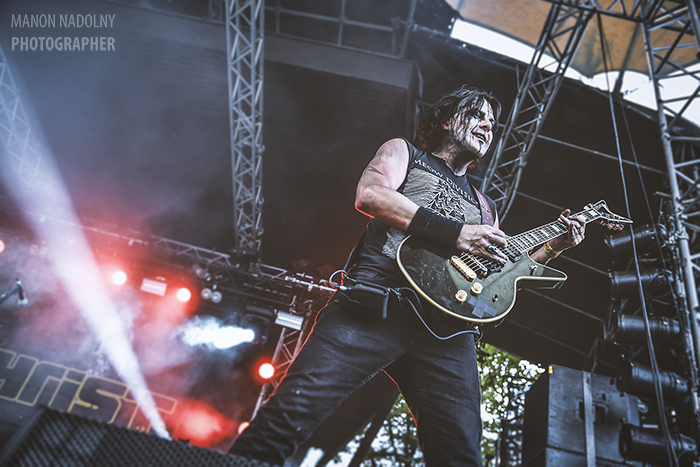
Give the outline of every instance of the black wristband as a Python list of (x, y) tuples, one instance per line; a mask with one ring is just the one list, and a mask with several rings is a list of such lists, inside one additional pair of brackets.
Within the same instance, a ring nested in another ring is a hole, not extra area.
[(431, 211), (421, 206), (416, 213), (407, 229), (409, 234), (418, 236), (441, 244), (452, 248), (456, 247), (456, 242), (460, 234), (463, 224), (457, 221), (450, 220)]

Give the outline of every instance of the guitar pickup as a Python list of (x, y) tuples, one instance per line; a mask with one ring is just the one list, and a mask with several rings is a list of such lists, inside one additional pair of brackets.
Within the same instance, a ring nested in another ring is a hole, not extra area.
[(463, 260), (458, 257), (453, 255), (450, 260), (450, 262), (457, 270), (461, 274), (470, 281), (475, 279), (477, 275)]

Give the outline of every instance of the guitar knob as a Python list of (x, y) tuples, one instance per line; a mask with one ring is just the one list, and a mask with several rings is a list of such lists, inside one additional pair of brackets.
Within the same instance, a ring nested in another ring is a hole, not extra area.
[(483, 290), (483, 285), (480, 283), (475, 283), (471, 286), (471, 290), (474, 295), (480, 295)]
[(468, 293), (465, 290), (461, 289), (457, 291), (457, 292), (455, 295), (456, 300), (460, 302), (464, 302), (466, 301), (468, 297)]

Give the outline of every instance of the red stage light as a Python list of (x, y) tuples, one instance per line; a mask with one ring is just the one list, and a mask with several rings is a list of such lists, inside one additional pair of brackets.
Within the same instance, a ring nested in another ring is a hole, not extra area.
[(122, 285), (126, 283), (127, 279), (127, 275), (124, 271), (118, 270), (112, 274), (112, 280), (114, 284), (118, 285)]
[(236, 428), (235, 422), (229, 419), (213, 407), (202, 401), (186, 399), (178, 407), (178, 411), (181, 416), (178, 425), (170, 428), (172, 439), (187, 439), (193, 445), (204, 447), (212, 447), (234, 433)]
[(266, 362), (259, 365), (258, 369), (258, 373), (259, 377), (266, 381), (271, 379), (275, 374), (275, 370), (274, 366), (270, 363)]
[(192, 295), (191, 291), (187, 288), (186, 287), (182, 287), (177, 291), (176, 296), (179, 301), (184, 303), (189, 301), (191, 299)]

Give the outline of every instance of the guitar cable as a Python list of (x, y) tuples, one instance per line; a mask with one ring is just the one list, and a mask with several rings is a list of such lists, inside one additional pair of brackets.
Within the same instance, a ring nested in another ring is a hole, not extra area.
[[(448, 336), (440, 336), (432, 330), (423, 317), (418, 309), (419, 306), (423, 310), (418, 294), (412, 288), (404, 287), (390, 288), (386, 288), (396, 295), (400, 303), (407, 301), (425, 328), (438, 340), (445, 341), (464, 334), (474, 334), (475, 343), (480, 341), (483, 336), (481, 329), (477, 326), (472, 329), (462, 330)], [(334, 282), (333, 279), (337, 274), (342, 274), (343, 277), (348, 279), (346, 270), (336, 270), (329, 278), (329, 284), (338, 291), (346, 291), (347, 287)], [(404, 292), (412, 294), (415, 299), (415, 303), (412, 299), (403, 295)], [(418, 307), (414, 304), (417, 303)]]
[(477, 325), (472, 329), (462, 330), (445, 337), (440, 336), (435, 333), (426, 322), (418, 310), (413, 301), (409, 298), (404, 298), (400, 291), (406, 291), (411, 293), (415, 298), (422, 311), (422, 307), (420, 304), (420, 300), (415, 290), (407, 287), (401, 287), (396, 289), (400, 300), (407, 300), (415, 313), (421, 322), (430, 333), (438, 340), (445, 341), (464, 334), (473, 334), (474, 336), (475, 343), (479, 342), (483, 336), (483, 333)]

